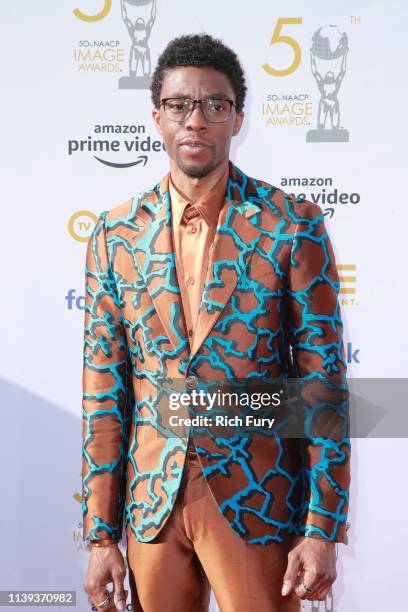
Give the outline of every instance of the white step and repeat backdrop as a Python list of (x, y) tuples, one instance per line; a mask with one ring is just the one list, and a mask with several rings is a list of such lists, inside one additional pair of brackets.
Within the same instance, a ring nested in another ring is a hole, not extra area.
[[(143, 43), (149, 47), (153, 67), (166, 42), (180, 34), (206, 31), (235, 49), (244, 64), (249, 89), (244, 130), (234, 141), (231, 158), (247, 173), (321, 204), (335, 248), (342, 282), (341, 299), (349, 374), (353, 378), (407, 377), (406, 305), (408, 300), (406, 268), (406, 111), (407, 3), (403, 0), (284, 1), (180, 0), (67, 0), (63, 2), (22, 0), (2, 4), (1, 34), (2, 178), (2, 288), (1, 453), (1, 589), (76, 589), (78, 610), (92, 609), (82, 587), (88, 556), (81, 538), (80, 472), (81, 468), (81, 394), (85, 248), (97, 215), (157, 182), (167, 171), (167, 158), (152, 122), (148, 82), (137, 65), (136, 79), (129, 76), (129, 57)], [(352, 489), (348, 546), (338, 546), (338, 578), (327, 602), (303, 603), (303, 610), (334, 612), (399, 612), (406, 608), (407, 489), (406, 484), (407, 439), (353, 439)], [(326, 117), (324, 129), (318, 129), (320, 107), (329, 96), (338, 103), (339, 118)]]

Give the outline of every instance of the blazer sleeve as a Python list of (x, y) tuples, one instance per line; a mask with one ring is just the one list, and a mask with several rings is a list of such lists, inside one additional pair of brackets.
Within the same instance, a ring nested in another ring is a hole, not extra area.
[(298, 389), (302, 411), (303, 435), (300, 444), (302, 463), (302, 484), (303, 494), (298, 521), (299, 533), (305, 536), (317, 537), (332, 541), (347, 543), (346, 526), (349, 496), (350, 470), (349, 407), (346, 373), (347, 369), (343, 343), (343, 328), (338, 297), (339, 289), (339, 279), (332, 245), (325, 226), (323, 212), (317, 204), (306, 202), (297, 208), (296, 224), (291, 251), (289, 273), (289, 335), (296, 378), (300, 379)]
[(119, 298), (109, 259), (106, 236), (106, 212), (102, 212), (87, 245), (85, 277), (85, 300), (83, 366), (83, 381), (82, 492), (83, 540), (119, 540), (121, 535), (125, 497), (125, 488), (129, 425), (128, 403), (129, 397), (129, 371), (126, 339)]

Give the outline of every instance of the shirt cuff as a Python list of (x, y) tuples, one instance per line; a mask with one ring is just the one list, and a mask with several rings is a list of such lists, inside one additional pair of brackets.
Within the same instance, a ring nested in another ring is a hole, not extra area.
[(105, 547), (115, 544), (119, 544), (117, 540), (102, 539), (100, 540), (89, 540), (89, 543), (92, 548)]

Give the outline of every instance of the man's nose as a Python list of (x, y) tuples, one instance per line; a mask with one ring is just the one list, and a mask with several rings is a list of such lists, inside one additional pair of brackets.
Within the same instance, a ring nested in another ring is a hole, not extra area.
[(206, 129), (208, 126), (207, 122), (204, 116), (202, 111), (201, 104), (197, 103), (195, 106), (193, 111), (190, 116), (185, 122), (185, 127), (193, 129)]

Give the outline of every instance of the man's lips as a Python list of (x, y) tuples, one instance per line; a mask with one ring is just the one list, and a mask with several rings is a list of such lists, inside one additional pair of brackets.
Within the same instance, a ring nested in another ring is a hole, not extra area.
[(208, 143), (204, 141), (197, 139), (193, 139), (189, 138), (189, 139), (182, 140), (179, 144), (180, 147), (185, 146), (189, 148), (200, 148), (208, 147), (212, 146)]
[(181, 150), (185, 154), (192, 158), (197, 157), (201, 157), (201, 154), (209, 150), (213, 146), (208, 143), (202, 140), (190, 137), (183, 140), (178, 144)]

